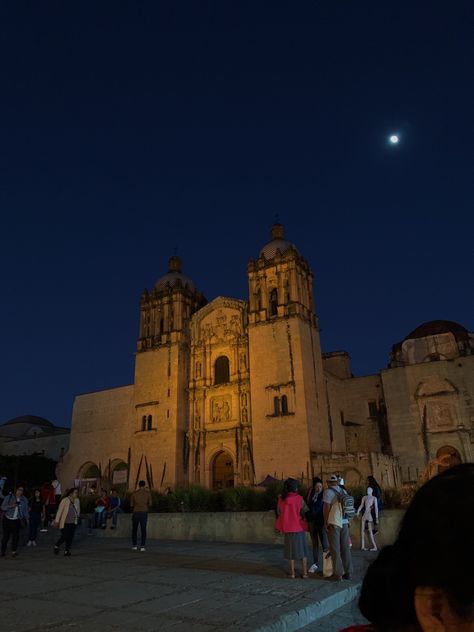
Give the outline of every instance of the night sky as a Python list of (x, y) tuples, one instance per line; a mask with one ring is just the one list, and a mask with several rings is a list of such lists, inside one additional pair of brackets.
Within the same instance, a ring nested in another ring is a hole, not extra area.
[[(276, 214), (315, 273), (315, 295), (325, 351), (345, 349), (351, 354), (355, 375), (372, 373), (386, 366), (391, 345), (424, 321), (449, 318), (473, 330), (473, 112), (474, 6), (471, 0), (388, 2), (355, 0), (134, 2), (6, 2), (0, 4), (0, 209), (1, 305), (0, 422), (25, 413), (43, 416), (60, 425), (69, 425), (74, 394), (132, 383), (141, 291), (166, 272), (168, 258), (176, 247), (188, 275), (210, 300), (219, 295), (247, 298), (246, 265), (267, 240)], [(401, 143), (390, 147), (387, 136), (400, 133)]]

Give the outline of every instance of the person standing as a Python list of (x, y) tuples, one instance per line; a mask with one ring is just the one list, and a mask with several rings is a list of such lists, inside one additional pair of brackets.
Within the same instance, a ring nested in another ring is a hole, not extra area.
[(365, 529), (367, 529), (372, 546), (371, 551), (377, 551), (377, 547), (374, 539), (373, 528), (374, 521), (372, 512), (374, 512), (375, 518), (375, 525), (378, 525), (378, 507), (377, 500), (373, 495), (373, 491), (371, 487), (367, 487), (367, 495), (362, 498), (361, 504), (358, 509), (357, 513), (358, 517), (363, 510), (361, 522), (361, 550), (366, 552), (365, 541)]
[(1, 509), (4, 513), (2, 524), (3, 534), (1, 544), (1, 557), (5, 556), (8, 543), (11, 535), (12, 541), (12, 557), (17, 557), (18, 551), (17, 552), (20, 531), (22, 524), (28, 522), (29, 515), (28, 508), (28, 502), (24, 495), (24, 488), (19, 486), (14, 493), (8, 494), (4, 499), (1, 505)]
[(44, 505), (44, 519), (43, 528), (39, 531), (43, 532), (47, 532), (53, 516), (56, 511), (56, 501), (54, 489), (52, 485), (51, 481), (47, 481), (42, 485), (41, 490), (41, 497), (43, 501)]
[(44, 504), (41, 498), (41, 493), (40, 489), (35, 489), (29, 505), (29, 533), (27, 545), (28, 547), (37, 545), (37, 534), (44, 515)]
[(339, 485), (337, 475), (331, 475), (328, 481), (328, 489), (324, 490), (323, 499), (324, 505), (323, 509), (324, 519), (324, 525), (328, 535), (329, 547), (333, 565), (333, 573), (328, 579), (334, 581), (339, 581), (342, 579), (352, 580), (353, 567), (349, 539), (349, 520), (343, 513), (342, 497), (346, 492)]
[(146, 488), (146, 483), (142, 479), (139, 483), (139, 489), (133, 492), (130, 499), (130, 503), (133, 511), (132, 518), (132, 550), (136, 551), (138, 549), (137, 544), (138, 527), (140, 526), (141, 542), (140, 551), (145, 553), (147, 520), (149, 508), (151, 504), (151, 493)]
[[(383, 508), (382, 494), (382, 490), (380, 486), (372, 474), (367, 477), (368, 486), (370, 486), (373, 491), (373, 496), (376, 498), (377, 504), (378, 513), (379, 515)], [(375, 512), (374, 505), (372, 508), (372, 518), (373, 522), (376, 522)], [(375, 536), (378, 530), (375, 526), (373, 532)]]
[(323, 500), (323, 481), (318, 477), (314, 477), (312, 487), (308, 492), (306, 498), (306, 503), (309, 510), (306, 516), (309, 526), (309, 532), (311, 537), (313, 552), (313, 563), (307, 572), (314, 573), (318, 570), (318, 553), (319, 549), (318, 542), (318, 538), (322, 546), (323, 554), (329, 551), (329, 547), (328, 540), (326, 531), (324, 527)]
[(61, 544), (65, 544), (64, 556), (71, 556), (71, 547), (73, 540), (76, 527), (79, 523), (80, 511), (80, 502), (78, 496), (78, 490), (74, 488), (67, 490), (64, 498), (61, 501), (55, 519), (54, 526), (60, 529), (61, 533), (60, 537), (54, 546), (54, 553), (59, 555)]
[(284, 484), (284, 491), (278, 499), (277, 510), (277, 516), (275, 528), (284, 534), (284, 554), (289, 563), (289, 576), (295, 579), (295, 559), (301, 560), (302, 568), (302, 577), (307, 579), (307, 553), (306, 538), (307, 524), (303, 517), (304, 512), (307, 508), (303, 498), (298, 492), (298, 481), (289, 477)]

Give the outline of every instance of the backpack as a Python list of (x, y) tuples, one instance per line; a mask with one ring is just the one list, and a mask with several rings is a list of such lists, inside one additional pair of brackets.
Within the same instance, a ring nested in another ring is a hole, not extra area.
[(342, 490), (342, 493), (336, 492), (339, 498), (340, 503), (342, 508), (343, 517), (349, 520), (353, 519), (356, 514), (354, 497), (348, 494), (347, 490)]

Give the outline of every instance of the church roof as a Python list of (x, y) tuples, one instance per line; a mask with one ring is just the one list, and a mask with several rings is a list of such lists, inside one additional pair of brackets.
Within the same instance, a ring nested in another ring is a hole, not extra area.
[(274, 258), (278, 250), (283, 254), (287, 252), (288, 250), (293, 249), (297, 252), (296, 246), (284, 238), (284, 228), (282, 224), (277, 223), (272, 226), (271, 237), (273, 238), (260, 250), (260, 257), (264, 257), (266, 259), (270, 259)]

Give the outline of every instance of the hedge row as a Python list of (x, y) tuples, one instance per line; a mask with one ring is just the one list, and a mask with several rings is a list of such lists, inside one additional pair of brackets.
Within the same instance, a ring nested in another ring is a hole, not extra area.
[[(198, 485), (180, 488), (169, 494), (163, 494), (152, 491), (152, 504), (151, 511), (164, 513), (175, 512), (216, 512), (263, 511), (274, 510), (277, 503), (277, 497), (282, 491), (283, 483), (275, 483), (263, 490), (249, 487), (236, 487), (218, 491), (213, 491)], [(384, 508), (393, 509), (408, 506), (414, 490), (385, 489), (383, 493)], [(81, 497), (81, 510), (86, 513), (93, 511), (97, 497), (93, 496)], [(358, 487), (347, 490), (355, 497), (355, 506), (359, 506), (362, 496), (366, 493), (365, 488)], [(123, 510), (130, 511), (129, 492), (122, 501)], [(300, 491), (304, 495), (306, 491), (303, 487)]]

